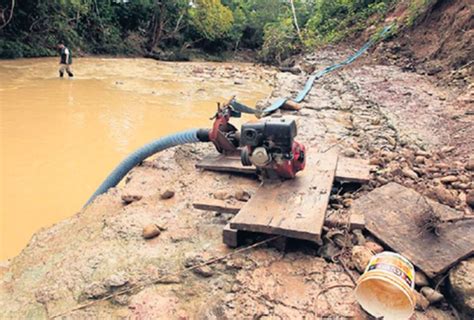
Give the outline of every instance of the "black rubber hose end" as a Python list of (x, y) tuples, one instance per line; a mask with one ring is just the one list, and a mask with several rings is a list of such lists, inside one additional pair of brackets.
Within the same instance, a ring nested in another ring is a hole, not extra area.
[(210, 129), (199, 129), (197, 132), (197, 138), (202, 142), (210, 142), (209, 133), (210, 133)]

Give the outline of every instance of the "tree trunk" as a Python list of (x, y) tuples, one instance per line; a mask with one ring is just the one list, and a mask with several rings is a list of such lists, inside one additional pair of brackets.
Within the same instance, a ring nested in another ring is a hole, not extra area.
[(12, 0), (11, 3), (11, 7), (9, 16), (7, 20), (0, 26), (0, 30), (7, 26), (8, 24), (8, 23), (12, 20), (14, 8), (15, 6), (15, 0)]

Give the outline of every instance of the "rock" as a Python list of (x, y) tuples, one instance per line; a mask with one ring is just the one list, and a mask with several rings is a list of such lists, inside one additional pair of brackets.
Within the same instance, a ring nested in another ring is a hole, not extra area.
[(474, 257), (461, 262), (449, 272), (449, 292), (453, 299), (452, 300), (453, 304), (466, 316), (466, 319), (470, 319), (474, 318)]
[(111, 302), (114, 304), (122, 306), (124, 306), (128, 305), (130, 300), (130, 296), (126, 294), (120, 294), (122, 295), (117, 295), (111, 298)]
[(468, 161), (465, 166), (465, 169), (470, 171), (474, 171), (474, 155), (472, 155), (468, 160)]
[(167, 189), (167, 190), (161, 193), (160, 198), (164, 200), (166, 200), (174, 197), (175, 193), (173, 190)]
[(430, 287), (426, 286), (427, 287), (423, 287), (420, 291), (425, 298), (431, 303), (429, 304), (434, 304), (439, 302), (443, 300), (444, 298), (444, 296), (439, 292)]
[(422, 294), (415, 290), (414, 292), (416, 303), (416, 307), (415, 305), (416, 310), (424, 311), (429, 307), (430, 303)]
[(129, 194), (125, 194), (121, 196), (122, 201), (126, 204), (130, 204), (130, 203), (138, 201), (142, 199), (142, 195)]
[(440, 180), (441, 182), (446, 184), (450, 183), (455, 182), (458, 180), (458, 177), (453, 175), (449, 175), (449, 176), (442, 177)]
[(415, 276), (415, 285), (419, 287), (424, 287), (429, 286), (429, 281), (425, 274), (424, 273), (420, 271), (416, 271)]
[(389, 180), (381, 176), (376, 176), (376, 180), (380, 183), (382, 184), (386, 184), (390, 181)]
[(467, 204), (467, 197), (466, 193), (462, 192), (460, 192), (458, 196), (458, 198), (461, 204), (462, 202), (462, 204), (465, 203)]
[(474, 209), (474, 190), (470, 190), (466, 195), (466, 201), (467, 205), (468, 205), (472, 208)]
[(192, 270), (196, 275), (206, 278), (213, 276), (214, 273), (212, 269), (208, 266), (201, 266), (203, 267), (199, 267)]
[(343, 151), (343, 155), (347, 157), (354, 157), (356, 155), (356, 151), (355, 150), (351, 148), (348, 148)]
[(250, 195), (248, 192), (242, 189), (240, 189), (236, 191), (234, 195), (235, 199), (239, 201), (245, 201), (245, 202), (249, 200), (251, 196)]
[(119, 287), (124, 285), (128, 283), (128, 280), (125, 274), (123, 273), (118, 273), (112, 275), (108, 278), (104, 282), (106, 286), (111, 287)]
[(456, 189), (460, 189), (464, 190), (469, 189), (470, 185), (468, 183), (454, 182), (451, 185), (452, 187)]
[(245, 83), (241, 80), (235, 80), (234, 83), (236, 85), (242, 85)]
[(383, 160), (379, 158), (375, 157), (371, 157), (373, 158), (370, 158), (369, 163), (371, 165), (381, 165), (383, 162)]
[(349, 207), (352, 205), (353, 201), (353, 199), (347, 198), (349, 199), (344, 199), (342, 202), (344, 207), (348, 208)]
[(109, 291), (102, 283), (96, 282), (89, 284), (84, 290), (83, 294), (86, 298), (91, 299), (97, 299), (101, 298), (105, 296), (109, 293)]
[(415, 156), (430, 157), (430, 153), (426, 152), (427, 151), (418, 150), (415, 152)]
[(232, 195), (228, 192), (224, 190), (218, 190), (213, 193), (214, 198), (220, 200), (226, 200), (232, 198)]
[(327, 242), (319, 248), (317, 254), (321, 257), (328, 260), (332, 260), (336, 254), (340, 253), (340, 248), (332, 242)]
[(415, 163), (422, 164), (426, 163), (425, 162), (425, 157), (421, 156), (417, 156), (415, 159)]
[(407, 167), (406, 167), (402, 169), (402, 174), (406, 177), (410, 178), (414, 180), (416, 180), (418, 179), (418, 175), (414, 171)]
[(362, 230), (358, 229), (354, 230), (351, 232), (354, 234), (355, 240), (357, 245), (361, 245), (361, 246), (365, 245), (366, 241), (366, 240), (362, 232)]
[(142, 236), (146, 239), (151, 239), (161, 234), (161, 231), (159, 227), (155, 224), (149, 224), (143, 228)]
[(442, 147), (441, 150), (442, 153), (448, 153), (454, 150), (456, 148), (453, 146), (444, 146), (446, 147)]
[(380, 253), (384, 251), (384, 248), (382, 246), (375, 242), (371, 241), (368, 241), (363, 245), (367, 248), (374, 254), (376, 254)]
[(352, 261), (354, 264), (357, 270), (361, 273), (363, 273), (370, 260), (373, 256), (374, 255), (371, 250), (364, 246), (354, 246), (352, 249)]
[(457, 201), (457, 197), (442, 185), (438, 185), (440, 186), (433, 187), (428, 191), (428, 195), (432, 198), (442, 203), (450, 206), (453, 207), (456, 205)]

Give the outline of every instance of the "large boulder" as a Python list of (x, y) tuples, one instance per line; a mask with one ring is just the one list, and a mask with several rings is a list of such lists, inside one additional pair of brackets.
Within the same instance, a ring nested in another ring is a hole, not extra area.
[(474, 319), (474, 258), (470, 258), (470, 259), (463, 261), (457, 266), (450, 271), (449, 278), (449, 291), (453, 298), (453, 303), (462, 313), (464, 319)]

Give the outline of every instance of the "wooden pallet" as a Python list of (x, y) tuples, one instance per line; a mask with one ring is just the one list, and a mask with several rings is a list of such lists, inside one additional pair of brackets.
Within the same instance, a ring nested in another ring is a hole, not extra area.
[[(285, 237), (307, 240), (320, 243), (323, 225), (325, 224), (327, 207), (334, 179), (348, 181), (368, 181), (370, 177), (370, 166), (365, 162), (356, 159), (340, 158), (334, 151), (326, 153), (309, 153), (305, 170), (299, 172), (296, 178), (283, 181), (268, 181), (264, 182), (249, 201), (238, 207), (223, 202), (205, 201), (194, 203), (194, 207), (200, 209), (234, 213), (238, 212), (225, 228), (223, 234), (224, 242), (231, 247), (237, 246), (239, 242), (239, 231), (252, 232), (276, 235), (281, 235)], [(242, 166), (238, 158), (222, 156), (207, 157), (197, 167), (213, 170), (256, 174), (255, 168)], [(354, 215), (354, 219), (350, 223), (354, 226), (364, 223), (362, 217)], [(339, 167), (339, 176), (336, 175)], [(333, 225), (338, 223), (333, 221)]]
[[(349, 182), (366, 183), (370, 180), (370, 172), (374, 166), (370, 166), (367, 160), (342, 157), (338, 157), (338, 160), (335, 175), (336, 180)], [(220, 154), (213, 154), (207, 156), (202, 160), (196, 164), (197, 168), (213, 171), (230, 172), (254, 175), (258, 174), (255, 166), (243, 166), (240, 159), (240, 156), (231, 156)]]

